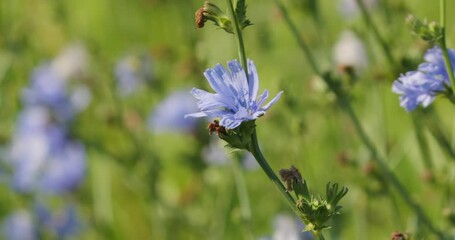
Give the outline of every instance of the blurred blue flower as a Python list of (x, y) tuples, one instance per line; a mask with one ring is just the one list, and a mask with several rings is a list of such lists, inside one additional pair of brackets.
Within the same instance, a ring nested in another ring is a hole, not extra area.
[(11, 214), (3, 221), (2, 228), (2, 232), (5, 239), (12, 240), (33, 240), (41, 239), (41, 235), (54, 237), (51, 239), (65, 239), (78, 233), (81, 227), (81, 224), (77, 215), (76, 209), (72, 206), (68, 206), (59, 210), (60, 211), (55, 212), (43, 205), (38, 203), (34, 207), (33, 211), (19, 210)]
[(42, 204), (36, 204), (35, 209), (36, 214), (39, 221), (39, 226), (55, 235), (57, 239), (64, 239), (70, 236), (74, 236), (76, 234), (80, 231), (81, 225), (80, 221), (77, 215), (77, 212), (75, 207), (71, 205), (53, 212), (48, 208)]
[(66, 127), (51, 121), (51, 117), (48, 109), (41, 107), (28, 107), (20, 115), (13, 138), (11, 147), (9, 163), (12, 170), (12, 184), (13, 188), (20, 192), (32, 192), (36, 191), (59, 194), (74, 189), (83, 179), (85, 172), (86, 164), (84, 147), (76, 141), (72, 140), (68, 137)]
[(33, 222), (33, 215), (28, 212), (24, 210), (19, 210), (9, 216), (3, 221), (2, 226), (2, 232), (5, 239), (10, 240), (33, 240), (38, 239), (37, 231)]
[(199, 112), (186, 115), (185, 117), (221, 117), (220, 125), (230, 129), (235, 128), (245, 121), (254, 120), (263, 115), (271, 106), (277, 102), (282, 93), (281, 91), (266, 105), (262, 106), (265, 101), (268, 97), (268, 91), (266, 90), (259, 96), (257, 96), (259, 85), (259, 81), (257, 71), (253, 61), (248, 60), (248, 73), (249, 83), (242, 67), (238, 61), (234, 60), (227, 63), (231, 72), (227, 71), (222, 65), (218, 64), (212, 69), (207, 69), (204, 74), (211, 86), (217, 92), (214, 94), (193, 87), (192, 94), (198, 101)]
[(30, 106), (35, 105), (47, 106), (56, 112), (56, 118), (63, 121), (67, 120), (73, 116), (73, 112), (71, 104), (67, 95), (67, 84), (65, 79), (60, 78), (52, 66), (46, 63), (38, 67), (34, 70), (30, 79), (30, 85), (23, 90), (23, 100), (24, 104)]
[(187, 119), (183, 117), (184, 115), (199, 110), (192, 96), (185, 89), (184, 91), (177, 91), (173, 93), (167, 97), (160, 103), (156, 106), (154, 110), (150, 115), (148, 119), (148, 125), (149, 129), (156, 133), (163, 132), (190, 132), (194, 130), (197, 126), (199, 121), (196, 119)]
[(115, 70), (115, 74), (117, 81), (117, 88), (119, 92), (122, 96), (126, 96), (131, 94), (137, 91), (140, 86), (151, 80), (152, 76), (152, 62), (150, 56), (146, 55), (134, 56), (136, 55), (130, 55), (121, 59), (117, 62)]
[[(433, 102), (435, 97), (446, 90), (446, 87), (450, 86), (450, 81), (447, 74), (441, 50), (439, 47), (436, 46), (426, 51), (424, 58), (426, 62), (419, 65), (417, 71), (411, 71), (401, 75), (393, 84), (392, 91), (400, 95), (400, 106), (406, 109), (408, 112), (413, 110), (420, 104), (424, 107), (426, 107)], [(449, 55), (452, 63), (455, 67), (455, 50), (449, 50)]]
[(51, 155), (43, 168), (38, 184), (39, 188), (46, 192), (57, 193), (61, 193), (73, 190), (78, 186), (85, 177), (86, 165), (86, 155), (84, 146), (80, 143), (76, 141), (72, 141), (67, 139), (62, 148)]
[(53, 117), (60, 121), (68, 121), (77, 113), (81, 111), (87, 106), (91, 99), (91, 95), (87, 88), (81, 85), (71, 88), (69, 81), (72, 77), (82, 73), (85, 68), (86, 60), (86, 56), (85, 49), (79, 45), (73, 45), (63, 50), (61, 54), (56, 57), (53, 61), (44, 63), (35, 68), (30, 78), (30, 85), (23, 90), (23, 103), (27, 106), (45, 106), (49, 108), (53, 111)]
[(23, 90), (23, 97), (24, 109), (19, 115), (10, 150), (10, 156), (7, 160), (11, 167), (11, 184), (16, 191), (27, 193), (33, 193), (37, 192), (58, 194), (73, 190), (83, 179), (86, 167), (85, 150), (82, 144), (70, 138), (68, 132), (69, 124), (76, 114), (84, 109), (89, 103), (91, 99), (90, 91), (83, 85), (70, 85), (70, 79), (84, 72), (87, 60), (85, 49), (78, 43), (65, 49), (54, 59), (37, 67), (32, 73), (29, 86)]

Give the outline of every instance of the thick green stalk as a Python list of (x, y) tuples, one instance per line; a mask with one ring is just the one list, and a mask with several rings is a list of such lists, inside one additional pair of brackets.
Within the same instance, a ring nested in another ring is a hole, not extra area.
[(269, 165), (267, 161), (263, 155), (259, 147), (257, 137), (256, 130), (254, 130), (253, 134), (252, 134), (250, 143), (248, 149), (253, 155), (263, 170), (272, 182), (275, 183), (281, 193), (282, 193), (293, 209), (294, 211), (298, 212), (296, 209), (296, 203), (293, 197), (289, 194), (280, 180)]
[(446, 135), (446, 131), (441, 127), (441, 121), (437, 113), (432, 106), (430, 106), (425, 109), (423, 109), (423, 115), (425, 122), (426, 127), (430, 130), (430, 132), (438, 143), (438, 146), (449, 156), (451, 160), (455, 160), (455, 151), (452, 146), (449, 139)]
[(441, 27), (442, 37), (440, 41), (440, 45), (442, 52), (444, 61), (450, 81), (452, 91), (452, 95), (454, 95), (455, 97), (455, 79), (454, 75), (453, 66), (452, 67), (446, 44), (445, 24), (446, 20), (446, 1), (444, 0), (440, 0), (440, 23)]
[(325, 239), (321, 231), (313, 231), (313, 234), (317, 240), (325, 240)]
[(424, 163), (426, 170), (431, 172), (432, 174), (433, 172), (433, 165), (432, 160), (430, 154), (430, 148), (429, 150), (428, 142), (424, 133), (424, 126), (422, 123), (421, 119), (419, 117), (421, 116), (412, 116), (413, 123), (416, 135), (416, 136), (419, 146), (420, 151), (422, 155), (422, 159)]
[(239, 57), (247, 78), (248, 80), (248, 68), (245, 50), (243, 38), (242, 31), (237, 20), (237, 18), (232, 0), (226, 0), (226, 5), (227, 3), (229, 13), (231, 18), (234, 30), (234, 34), (236, 37), (237, 44)]
[(231, 163), (232, 167), (238, 195), (241, 212), (242, 219), (245, 225), (246, 239), (254, 239), (251, 227), (251, 210), (249, 198), (245, 182), (243, 171), (239, 162), (238, 154), (234, 153), (229, 155), (231, 155)]

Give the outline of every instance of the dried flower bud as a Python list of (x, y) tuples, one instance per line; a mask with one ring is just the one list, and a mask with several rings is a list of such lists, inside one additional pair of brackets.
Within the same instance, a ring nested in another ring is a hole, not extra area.
[(217, 134), (218, 136), (221, 132), (221, 134), (227, 134), (225, 127), (219, 125), (219, 120), (215, 119), (213, 122), (213, 123), (208, 124), (209, 133), (210, 135), (214, 132), (218, 133)]
[(284, 181), (285, 182), (287, 187), (287, 191), (293, 191), (292, 183), (295, 182), (302, 182), (302, 177), (298, 169), (293, 166), (292, 165), (290, 169), (283, 169), (279, 171), (282, 181)]
[(204, 10), (205, 12), (204, 8), (201, 8), (197, 10), (195, 14), (195, 18), (197, 27), (200, 28), (204, 27), (205, 21), (207, 20), (204, 16)]
[(397, 231), (396, 231), (392, 233), (391, 240), (404, 240), (408, 239), (407, 235)]
[(197, 10), (195, 14), (195, 21), (198, 28), (200, 28), (204, 27), (206, 21), (209, 20), (213, 22), (216, 26), (218, 26), (223, 29), (227, 32), (229, 33), (233, 33), (233, 30), (232, 23), (228, 16), (216, 5), (207, 1), (204, 4), (204, 6)]

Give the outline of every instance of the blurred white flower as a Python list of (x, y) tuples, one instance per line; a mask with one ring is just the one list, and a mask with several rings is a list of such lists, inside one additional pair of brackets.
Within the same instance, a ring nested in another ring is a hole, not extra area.
[[(339, 0), (338, 7), (338, 9), (340, 13), (343, 17), (347, 19), (351, 19), (358, 16), (360, 13), (360, 9), (358, 5), (356, 0)], [(377, 4), (377, 0), (362, 0), (366, 6), (367, 10), (374, 8)]]
[(247, 170), (255, 170), (259, 168), (260, 167), (257, 161), (254, 157), (250, 152), (245, 152), (244, 157), (243, 155), (242, 163), (243, 167)]
[(80, 43), (73, 43), (67, 47), (52, 61), (51, 65), (54, 70), (58, 76), (62, 79), (66, 81), (75, 75), (83, 73), (86, 69), (88, 65), (87, 60), (88, 62), (88, 55), (86, 50), (84, 46)]
[(73, 90), (70, 97), (70, 101), (75, 111), (80, 112), (82, 111), (90, 104), (92, 97), (90, 90), (84, 85), (77, 85)]
[(298, 226), (295, 219), (287, 215), (278, 215), (274, 220), (274, 224), (273, 222), (274, 227), (273, 240), (300, 240), (301, 228), (300, 230)]
[(368, 59), (365, 46), (362, 40), (357, 37), (355, 33), (349, 30), (346, 30), (342, 32), (340, 37), (333, 49), (333, 60), (338, 68), (353, 68), (357, 72), (361, 71), (367, 67), (368, 63)]
[[(213, 138), (211, 139), (209, 144), (205, 146), (202, 150), (202, 157), (205, 162), (210, 165), (223, 166), (229, 164), (229, 158), (228, 154), (232, 153), (227, 152), (224, 146), (225, 142), (221, 141), (217, 136), (212, 136)], [(243, 151), (240, 160), (241, 166), (246, 170), (255, 170), (259, 168), (259, 165), (253, 155), (249, 152)]]
[(274, 218), (273, 225), (274, 231), (271, 237), (263, 237), (259, 239), (264, 240), (315, 240), (311, 233), (307, 232), (302, 232), (305, 226), (299, 219), (295, 218), (285, 214), (279, 214)]
[(211, 165), (225, 165), (229, 163), (229, 159), (228, 158), (225, 150), (218, 138), (218, 137), (214, 136), (213, 137), (208, 145), (203, 148), (202, 153), (203, 160), (208, 164)]
[(2, 228), (5, 239), (12, 240), (33, 240), (38, 239), (33, 221), (32, 215), (28, 212), (24, 210), (20, 210), (11, 215), (7, 217), (3, 224)]

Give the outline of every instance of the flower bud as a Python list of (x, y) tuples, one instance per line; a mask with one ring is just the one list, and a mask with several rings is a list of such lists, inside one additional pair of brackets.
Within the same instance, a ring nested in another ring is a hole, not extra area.
[(298, 199), (304, 198), (305, 199), (310, 200), (310, 196), (307, 184), (305, 180), (302, 177), (298, 169), (293, 166), (292, 165), (290, 169), (283, 169), (279, 171), (282, 181), (286, 183), (288, 193), (289, 192), (294, 191)]
[(317, 232), (330, 227), (325, 225), (333, 215), (340, 214), (339, 210), (342, 208), (337, 203), (347, 194), (348, 189), (344, 187), (339, 188), (338, 184), (334, 184), (328, 183), (326, 187), (326, 197), (310, 195), (306, 181), (302, 177), (297, 168), (293, 166), (289, 169), (283, 169), (279, 171), (280, 176), (287, 186), (287, 191), (289, 192), (293, 191), (296, 196), (296, 207), (299, 212), (299, 216), (306, 225), (304, 231), (314, 232), (313, 233)]
[(408, 15), (406, 18), (406, 22), (411, 26), (411, 32), (415, 35), (428, 42), (432, 44), (437, 43), (441, 40), (443, 35), (441, 27), (436, 22), (432, 22), (428, 23), (425, 18), (423, 21), (420, 20), (416, 17), (412, 15)]
[(216, 5), (207, 1), (206, 0), (203, 7), (197, 10), (195, 14), (195, 18), (197, 27), (200, 28), (204, 27), (206, 21), (208, 20), (212, 21), (215, 25), (223, 29), (227, 32), (229, 33), (233, 33), (233, 30), (232, 23), (228, 16)]

